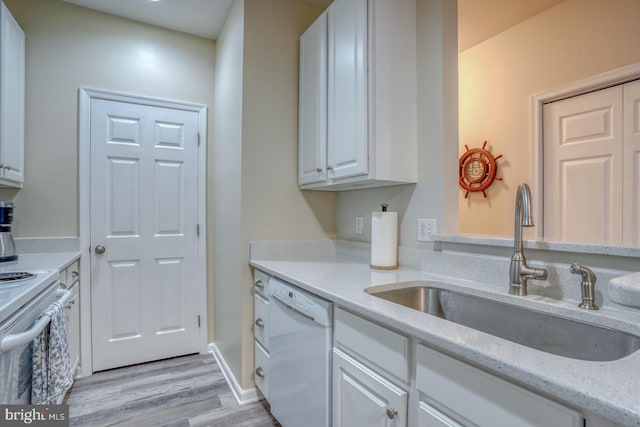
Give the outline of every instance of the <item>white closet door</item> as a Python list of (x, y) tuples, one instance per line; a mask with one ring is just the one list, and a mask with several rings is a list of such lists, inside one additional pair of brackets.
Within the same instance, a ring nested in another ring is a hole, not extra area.
[(622, 103), (622, 86), (618, 86), (544, 105), (544, 237), (548, 240), (553, 240), (612, 245), (622, 244), (622, 164), (623, 160)]
[(623, 175), (623, 245), (628, 246), (640, 246), (640, 80), (623, 85), (624, 97), (624, 133), (623, 154), (624, 158)]

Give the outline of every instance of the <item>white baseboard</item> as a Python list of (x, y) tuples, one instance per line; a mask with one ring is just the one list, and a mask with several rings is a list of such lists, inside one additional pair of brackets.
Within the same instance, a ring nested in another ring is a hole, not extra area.
[(235, 398), (239, 405), (241, 405), (255, 402), (259, 400), (257, 389), (255, 387), (250, 389), (242, 389), (215, 343), (211, 343), (208, 345), (210, 354), (211, 353), (218, 364), (223, 374), (225, 379), (230, 387)]

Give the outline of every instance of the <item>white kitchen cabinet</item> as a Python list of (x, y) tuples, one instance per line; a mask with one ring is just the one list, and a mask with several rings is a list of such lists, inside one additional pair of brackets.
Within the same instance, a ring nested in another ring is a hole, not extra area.
[(407, 401), (408, 395), (406, 391), (398, 387), (363, 364), (338, 349), (333, 349), (333, 427), (370, 426), (407, 426)]
[(416, 385), (419, 401), (417, 411), (418, 425), (422, 427), (441, 426), (487, 426), (534, 427), (538, 426), (571, 427), (583, 427), (583, 417), (578, 411), (541, 396), (423, 345), (417, 345)]
[(261, 271), (255, 269), (254, 276), (254, 322), (253, 326), (254, 334), (254, 378), (256, 386), (267, 400), (269, 399), (269, 377), (270, 373), (269, 364), (268, 328), (269, 324), (268, 315), (268, 307), (269, 303), (268, 290), (269, 276)]
[(326, 63), (327, 35), (327, 13), (325, 12), (307, 29), (300, 39), (299, 112), (299, 150), (298, 154), (299, 166), (299, 185), (318, 183), (326, 181), (327, 152), (326, 145), (327, 129), (326, 125), (327, 105), (327, 67)]
[(0, 13), (0, 168), (0, 186), (21, 187), (24, 181), (24, 140), (25, 118), (25, 37), (24, 33), (3, 2)]
[(416, 182), (417, 174), (416, 34), (415, 19), (415, 0), (335, 0), (301, 38), (299, 137), (299, 184), (302, 189), (337, 190), (391, 185)]
[(410, 338), (337, 307), (334, 312), (333, 386), (333, 426), (391, 426), (398, 427), (407, 425), (408, 397), (408, 386), (410, 379), (409, 362)]
[(60, 286), (70, 291), (72, 295), (69, 301), (69, 305), (67, 313), (67, 330), (69, 351), (72, 370), (75, 374), (78, 370), (80, 362), (80, 286), (79, 263), (80, 262), (76, 261), (60, 272)]

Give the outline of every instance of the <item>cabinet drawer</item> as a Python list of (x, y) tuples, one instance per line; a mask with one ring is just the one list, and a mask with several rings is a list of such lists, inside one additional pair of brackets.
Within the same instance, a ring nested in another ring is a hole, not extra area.
[(254, 294), (254, 299), (254, 337), (267, 349), (269, 348), (268, 339), (269, 336), (268, 331), (269, 326), (268, 315), (268, 306), (269, 302), (264, 298), (258, 294)]
[(268, 299), (268, 287), (269, 275), (259, 270), (254, 270), (254, 289), (256, 293), (262, 295), (263, 297)]
[(258, 341), (255, 341), (254, 348), (255, 349), (254, 356), (254, 361), (255, 367), (254, 374), (256, 386), (262, 393), (267, 400), (269, 400), (269, 353), (262, 347)]
[(466, 419), (478, 425), (536, 426), (540, 425), (564, 427), (578, 427), (583, 425), (581, 413), (562, 405), (481, 370), (422, 345), (417, 345), (416, 388), (447, 415), (457, 420)]
[(409, 338), (343, 310), (338, 307), (335, 311), (334, 334), (335, 346), (349, 350), (390, 373), (405, 382), (409, 382)]

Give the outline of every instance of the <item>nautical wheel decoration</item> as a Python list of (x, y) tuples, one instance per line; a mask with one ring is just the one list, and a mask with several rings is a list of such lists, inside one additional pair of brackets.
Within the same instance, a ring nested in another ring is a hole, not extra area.
[(496, 160), (500, 159), (502, 155), (494, 157), (491, 152), (485, 149), (488, 141), (484, 141), (482, 148), (474, 148), (470, 149), (465, 145), (466, 152), (459, 158), (459, 185), (466, 191), (465, 198), (468, 198), (470, 192), (482, 192), (485, 198), (487, 197), (485, 190), (493, 183), (495, 179), (502, 180), (500, 177), (496, 177), (497, 171), (497, 165)]

